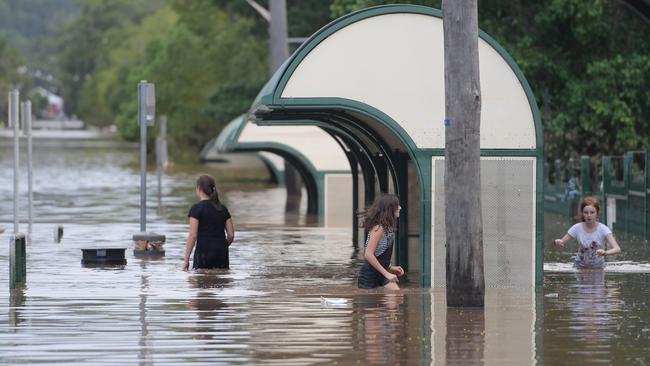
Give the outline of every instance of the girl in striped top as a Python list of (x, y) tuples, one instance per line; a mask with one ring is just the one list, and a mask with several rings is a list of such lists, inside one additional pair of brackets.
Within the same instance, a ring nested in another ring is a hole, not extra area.
[(358, 275), (358, 288), (374, 288), (382, 286), (387, 289), (399, 290), (398, 277), (404, 275), (404, 270), (399, 266), (390, 266), (393, 249), (394, 235), (401, 208), (398, 197), (391, 194), (381, 194), (376, 198), (374, 203), (362, 213), (362, 225), (368, 232), (368, 236), (364, 246), (364, 255), (365, 261)]

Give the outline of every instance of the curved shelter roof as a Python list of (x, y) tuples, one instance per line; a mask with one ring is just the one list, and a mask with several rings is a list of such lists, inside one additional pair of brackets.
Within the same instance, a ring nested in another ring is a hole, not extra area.
[[(443, 37), (441, 13), (436, 9), (414, 6), (383, 6), (348, 15), (327, 26), (311, 37), (278, 71), (261, 92), (254, 106), (299, 105), (309, 99), (309, 103), (343, 103), (353, 106), (358, 103), (383, 114), (401, 127), (418, 149), (444, 149), (444, 122), (445, 117)], [(504, 49), (485, 33), (481, 31), (479, 43), (480, 76), (482, 100), (481, 119), (481, 149), (536, 149), (541, 143), (541, 128), (535, 114), (535, 101), (529, 86), (518, 67)]]
[(248, 150), (268, 151), (275, 150), (281, 150), (294, 155), (316, 172), (350, 172), (350, 166), (346, 155), (335, 139), (319, 127), (311, 126), (279, 126), (275, 127), (259, 126), (248, 122), (242, 115), (232, 121), (225, 127), (217, 138), (214, 146), (220, 153)]
[(251, 123), (241, 115), (229, 123), (223, 130), (209, 149), (222, 153), (251, 151), (260, 152), (269, 152), (279, 155), (291, 163), (298, 170), (302, 177), (308, 194), (308, 213), (318, 213), (320, 221), (327, 226), (347, 226), (351, 223), (352, 209), (350, 201), (338, 205), (334, 202), (337, 192), (344, 195), (353, 191), (350, 185), (351, 175), (350, 162), (342, 147), (336, 139), (321, 128), (314, 126), (281, 126), (277, 127), (259, 126)]
[[(398, 263), (421, 263), (421, 273), (425, 287), (433, 280), (434, 246), (443, 252), (444, 230), (440, 231), (441, 205), (445, 139), (445, 87), (442, 13), (437, 9), (407, 5), (390, 5), (366, 9), (337, 19), (317, 32), (294, 53), (266, 84), (251, 108), (250, 115), (259, 125), (317, 125), (336, 135), (353, 138), (369, 158), (383, 158), (404, 207), (413, 202), (407, 197), (415, 195), (420, 209), (407, 209), (413, 219), (400, 218), (400, 226), (404, 221), (419, 222), (420, 259), (414, 261), (408, 253), (413, 235), (399, 239), (396, 252)], [(500, 243), (509, 235), (507, 249), (527, 242), (525, 258), (509, 258), (505, 260), (528, 265), (527, 269), (510, 269), (520, 277), (530, 275), (537, 284), (541, 283), (542, 265), (542, 182), (541, 178), (543, 137), (541, 123), (534, 96), (521, 71), (503, 47), (481, 30), (478, 39), (481, 92), (481, 144), (483, 189), (488, 196), (503, 197), (483, 206), (484, 216), (498, 224), (488, 220), (484, 231), (493, 236), (488, 242)], [(486, 209), (499, 209), (507, 201), (513, 207), (524, 207), (522, 212), (493, 216), (485, 215)], [(516, 278), (507, 274), (505, 282), (498, 278), (503, 273), (495, 273), (496, 286)], [(509, 229), (515, 224), (528, 228), (519, 234)], [(402, 226), (398, 232), (405, 236), (409, 230)], [(444, 261), (436, 267), (444, 268)]]

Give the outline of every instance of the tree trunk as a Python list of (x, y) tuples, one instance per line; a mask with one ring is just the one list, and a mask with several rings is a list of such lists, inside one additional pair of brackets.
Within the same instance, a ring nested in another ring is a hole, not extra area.
[[(287, 20), (286, 9), (286, 0), (269, 0), (269, 6), (270, 21), (269, 26), (269, 45), (270, 49), (269, 56), (271, 75), (275, 72), (289, 56), (288, 45)], [(285, 161), (285, 185), (287, 192), (286, 211), (291, 212), (298, 211), (301, 199), (301, 189), (302, 183), (299, 175), (293, 166)]]
[(483, 307), (485, 290), (483, 264), (483, 245), (481, 203), (480, 160), (480, 113), (481, 103), (478, 54), (478, 23), (477, 0), (442, 0), (444, 39), (445, 93), (446, 130), (445, 135), (445, 219), (446, 241), (446, 282), (447, 304), (451, 307)]

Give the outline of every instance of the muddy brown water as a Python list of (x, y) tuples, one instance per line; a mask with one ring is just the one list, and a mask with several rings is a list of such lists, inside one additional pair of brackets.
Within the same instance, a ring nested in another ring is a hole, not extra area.
[[(637, 238), (619, 238), (624, 251), (604, 272), (577, 273), (569, 265), (571, 253), (547, 249), (543, 290), (537, 293), (531, 289), (486, 289), (486, 310), (446, 308), (444, 288), (422, 289), (413, 281), (404, 283), (401, 293), (357, 290), (354, 276), (362, 263), (360, 251), (352, 246), (350, 230), (318, 228), (309, 216), (284, 214), (284, 189), (263, 184), (264, 171), (258, 167), (243, 170), (225, 166), (188, 165), (171, 168), (163, 179), (162, 194), (158, 197), (154, 172), (149, 175), (148, 230), (167, 235), (166, 256), (160, 259), (133, 258), (131, 235), (139, 230), (139, 179), (137, 149), (74, 147), (46, 147), (35, 150), (35, 221), (28, 245), (27, 283), (23, 288), (8, 291), (8, 245), (0, 248), (0, 253), (0, 332), (0, 363), (86, 364), (327, 365), (385, 364), (390, 365), (448, 364), (453, 365), (596, 364), (649, 365), (650, 331), (650, 269), (647, 243)], [(194, 202), (193, 181), (201, 171), (217, 175), (222, 198), (232, 212), (238, 234), (231, 250), (231, 270), (184, 273), (180, 271), (189, 206)], [(8, 244), (12, 229), (12, 159), (9, 147), (0, 149), (0, 215), (0, 242)], [(89, 269), (80, 265), (82, 247), (127, 247), (127, 266)], [(568, 228), (568, 220), (547, 215), (545, 235), (547, 243)], [(55, 245), (52, 233), (56, 224), (64, 225), (63, 241)]]

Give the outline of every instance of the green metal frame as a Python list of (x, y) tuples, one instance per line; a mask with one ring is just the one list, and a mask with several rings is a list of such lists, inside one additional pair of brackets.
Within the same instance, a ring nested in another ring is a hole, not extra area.
[[(403, 219), (399, 220), (398, 243), (407, 243), (408, 239), (408, 204), (408, 195), (406, 175), (406, 160), (400, 154), (391, 151), (389, 146), (380, 139), (373, 137), (371, 132), (357, 125), (353, 127), (340, 124), (332, 121), (326, 122), (315, 119), (296, 119), (292, 120), (284, 119), (258, 122), (259, 125), (313, 125), (318, 126), (334, 134), (350, 140), (358, 149), (357, 160), (361, 162), (364, 169), (364, 174), (366, 193), (366, 200), (372, 201), (374, 194), (374, 176), (379, 180), (380, 190), (387, 191), (389, 174), (401, 200), (404, 214)], [(395, 251), (397, 264), (408, 270), (408, 246), (397, 245)], [(373, 151), (383, 156), (381, 157), (373, 156)], [(357, 130), (358, 136), (353, 130)]]
[(274, 142), (240, 142), (239, 138), (245, 127), (248, 122), (242, 115), (228, 124), (222, 131), (215, 141), (213, 148), (220, 152), (252, 152), (267, 151), (281, 156), (292, 164), (299, 172), (305, 184), (308, 194), (308, 213), (318, 214), (320, 224), (324, 223), (325, 181), (325, 176), (333, 174), (350, 174), (350, 171), (338, 170), (318, 170), (306, 156), (290, 145)]
[[(418, 14), (441, 18), (442, 14), (440, 10), (421, 6), (403, 5), (386, 5), (367, 9), (352, 13), (338, 19), (324, 27), (307, 40), (283, 65), (273, 76), (260, 92), (251, 109), (257, 118), (262, 120), (268, 118), (279, 110), (285, 113), (298, 113), (315, 110), (325, 114), (343, 114), (356, 113), (379, 123), (397, 137), (408, 153), (419, 177), (420, 195), (422, 202), (420, 215), (422, 224), (420, 230), (422, 263), (421, 264), (421, 284), (425, 287), (431, 287), (431, 231), (430, 227), (431, 213), (431, 184), (432, 180), (431, 157), (444, 154), (435, 153), (435, 149), (419, 149), (410, 137), (399, 124), (383, 112), (363, 103), (342, 98), (281, 98), (282, 92), (293, 73), (308, 54), (321, 42), (332, 34), (349, 25), (368, 18), (387, 14), (406, 13)], [(535, 284), (541, 287), (543, 272), (543, 138), (540, 114), (532, 91), (522, 72), (508, 53), (492, 38), (483, 31), (479, 31), (479, 37), (491, 46), (509, 65), (521, 84), (527, 97), (533, 115), (536, 138), (536, 149), (482, 149), (481, 156), (536, 156), (536, 215)]]
[(267, 168), (271, 174), (271, 182), (280, 186), (283, 186), (285, 183), (284, 170), (280, 170), (273, 161), (264, 155), (258, 154), (259, 157)]
[[(622, 156), (602, 156), (600, 164), (593, 164), (589, 156), (582, 156), (580, 170), (581, 186), (580, 197), (595, 196), (601, 201), (601, 221), (606, 222), (608, 215), (608, 199), (616, 200), (616, 211), (612, 230), (639, 236), (646, 239), (650, 239), (650, 149), (640, 151), (628, 151)], [(555, 195), (564, 192), (564, 185), (548, 184), (545, 192), (547, 202), (545, 209), (549, 212), (559, 213), (565, 215), (569, 212), (564, 206), (559, 209), (555, 206)], [(555, 163), (558, 171), (562, 164), (557, 159)], [(573, 166), (573, 161), (569, 160), (569, 167)], [(544, 182), (548, 183), (548, 174)], [(620, 165), (615, 166), (614, 161)], [(574, 212), (577, 217), (578, 212)]]

